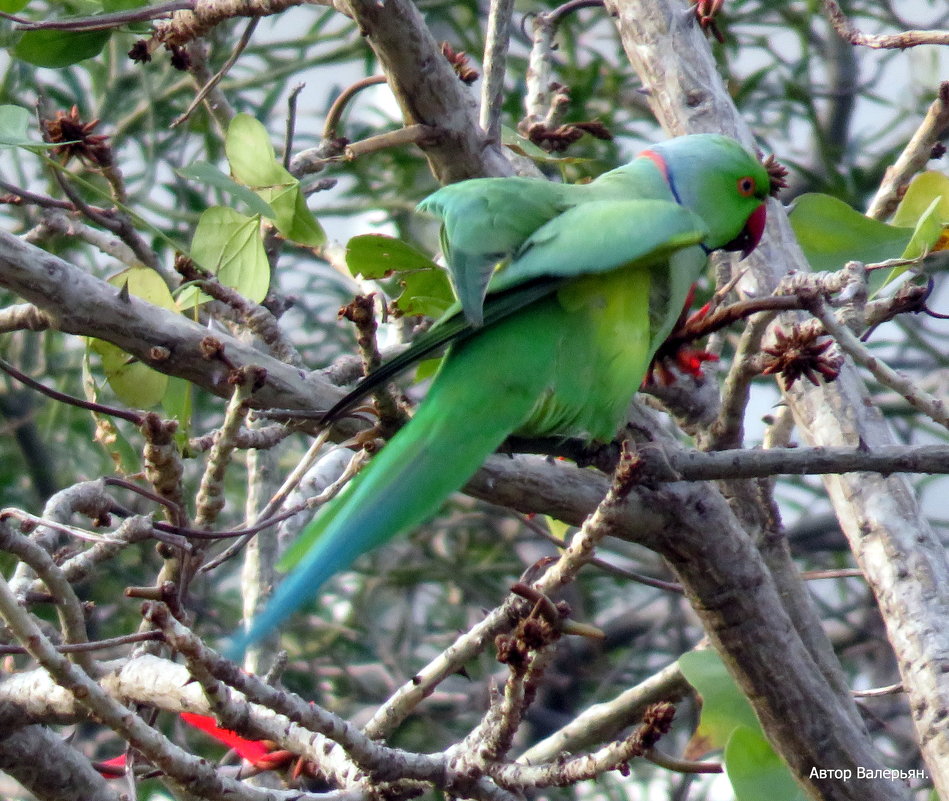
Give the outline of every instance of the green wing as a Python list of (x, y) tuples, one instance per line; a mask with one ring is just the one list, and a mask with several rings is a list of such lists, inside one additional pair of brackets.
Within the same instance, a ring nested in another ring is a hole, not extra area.
[(491, 285), (491, 292), (503, 291), (510, 287), (542, 276), (567, 278), (608, 272), (636, 262), (651, 264), (664, 261), (671, 252), (701, 243), (708, 232), (702, 219), (684, 207), (670, 201), (634, 199), (625, 201), (603, 200), (589, 201), (569, 209), (538, 229), (526, 240), (510, 263), (498, 271)]
[(475, 327), (485, 323), (482, 308), (488, 286), (497, 265), (510, 259), (529, 236), (576, 201), (578, 187), (529, 178), (487, 178), (466, 181), (444, 187), (420, 203), (417, 210), (442, 218), (441, 245), (455, 291), (465, 316)]

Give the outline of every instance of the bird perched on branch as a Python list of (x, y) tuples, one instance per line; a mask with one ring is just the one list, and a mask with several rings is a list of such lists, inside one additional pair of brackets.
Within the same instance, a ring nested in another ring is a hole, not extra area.
[(767, 167), (735, 141), (723, 136), (702, 134), (668, 140), (644, 151), (633, 161), (580, 186), (519, 177), (474, 179), (443, 187), (421, 203), (418, 209), (442, 219), (441, 243), (459, 303), (407, 351), (369, 376), (325, 417), (329, 423), (389, 378), (439, 349), (447, 348), (446, 356), (416, 414), (301, 534), (287, 555), (294, 568), (247, 631), (237, 636), (232, 654), (261, 639), (309, 599), (328, 578), (349, 566), (358, 556), (434, 515), (449, 494), (460, 488), (508, 436), (580, 436), (608, 441), (615, 435), (657, 349), (671, 331), (711, 251), (722, 249), (748, 255), (762, 237), (772, 180)]

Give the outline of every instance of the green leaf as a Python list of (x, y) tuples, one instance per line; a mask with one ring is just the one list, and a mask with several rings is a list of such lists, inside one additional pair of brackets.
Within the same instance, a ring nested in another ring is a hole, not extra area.
[(910, 184), (895, 213), (892, 221), (892, 225), (914, 227), (929, 209), (934, 200), (938, 200), (935, 213), (939, 220), (944, 223), (949, 223), (949, 176), (937, 171), (927, 171), (914, 177)]
[(277, 162), (269, 135), (264, 125), (249, 114), (242, 113), (236, 115), (229, 125), (225, 141), (225, 151), (234, 179), (252, 188), (296, 183), (296, 179)]
[(917, 223), (911, 239), (901, 257), (908, 259), (917, 259), (931, 251), (934, 245), (938, 242), (943, 231), (943, 222), (940, 211), (941, 197), (932, 198), (929, 206), (920, 217)]
[(57, 147), (57, 143), (48, 143), (28, 138), (28, 131), (32, 118), (30, 112), (24, 108), (14, 105), (0, 105), (0, 148), (8, 147), (50, 148)]
[(291, 184), (284, 184), (271, 187), (261, 187), (255, 188), (256, 193), (273, 208), (274, 214), (270, 216), (280, 233), (287, 239), (308, 247), (320, 247), (326, 239), (323, 229), (308, 208), (298, 182), (294, 179)]
[(236, 181), (247, 186), (272, 207), (273, 213), (264, 216), (273, 219), (277, 228), (285, 238), (309, 247), (318, 247), (326, 241), (325, 233), (306, 205), (299, 183), (277, 160), (269, 136), (263, 124), (248, 114), (237, 114), (230, 123), (225, 140), (225, 150), (233, 177)]
[(743, 726), (760, 730), (760, 726), (750, 705), (735, 683), (717, 654), (712, 649), (687, 652), (679, 658), (678, 663), (684, 676), (702, 697), (702, 708), (700, 721), (696, 734), (706, 739), (711, 748), (723, 748), (736, 727)]
[(235, 181), (212, 164), (202, 161), (198, 161), (187, 167), (174, 170), (177, 174), (186, 179), (198, 181), (206, 185), (220, 189), (246, 204), (252, 213), (271, 218), (275, 216), (274, 211), (270, 205), (261, 199), (259, 195)]
[(141, 7), (147, 4), (147, 0), (103, 0), (102, 5), (104, 12), (111, 13)]
[[(104, 374), (111, 388), (122, 402), (133, 408), (149, 408), (161, 402), (168, 387), (169, 377), (149, 367), (111, 343), (96, 339), (88, 339), (88, 347), (100, 356)], [(176, 304), (166, 284), (156, 272), (144, 267), (133, 267), (109, 278), (109, 283), (118, 287), (124, 286), (130, 295), (167, 309), (176, 310)]]
[(446, 272), (427, 256), (410, 245), (398, 239), (384, 235), (368, 234), (351, 238), (347, 244), (346, 261), (351, 273), (369, 279), (380, 279), (397, 276), (403, 290), (396, 302), (396, 307), (406, 315), (440, 316), (455, 300)]
[[(917, 259), (925, 255), (936, 247), (943, 235), (944, 227), (939, 215), (940, 197), (932, 198), (929, 206), (922, 214), (918, 220), (909, 243), (901, 255), (903, 259)], [(905, 264), (893, 268), (883, 277), (880, 271), (874, 272), (870, 278), (869, 285), (871, 296), (909, 269), (911, 265)]]
[(366, 234), (353, 237), (348, 241), (346, 249), (346, 263), (352, 275), (370, 279), (379, 279), (391, 277), (395, 273), (441, 268), (424, 253), (401, 240), (390, 236), (378, 234)]
[(190, 382), (178, 377), (169, 377), (168, 387), (161, 401), (162, 408), (168, 416), (178, 421), (179, 425), (178, 429), (175, 433), (175, 438), (183, 452), (188, 442), (193, 405), (194, 385)]
[(889, 225), (866, 217), (832, 196), (814, 193), (801, 195), (790, 215), (790, 220), (798, 241), (813, 269), (817, 271), (837, 270), (850, 260), (873, 263), (899, 257), (905, 250), (912, 236), (912, 229)]
[(807, 797), (787, 767), (759, 731), (745, 726), (740, 726), (734, 730), (725, 747), (724, 757), (725, 771), (736, 797), (736, 801), (807, 801)]
[(278, 218), (276, 222), (278, 229), (288, 239), (299, 244), (310, 247), (319, 247), (326, 242), (326, 235), (321, 225), (307, 206), (305, 197), (298, 185), (294, 194), (294, 205), (291, 218), (286, 222)]
[[(270, 283), (270, 270), (259, 229), (259, 217), (247, 217), (227, 207), (211, 207), (202, 213), (195, 230), (190, 251), (191, 257), (199, 266), (215, 275), (221, 283), (238, 291), (241, 295), (255, 303), (260, 303), (265, 297)], [(207, 297), (192, 287), (179, 297), (179, 307), (184, 308), (206, 301)]]
[(17, 146), (25, 144), (32, 144), (27, 135), (31, 117), (30, 113), (24, 108), (16, 105), (0, 105), (0, 146)]
[(22, 60), (40, 67), (61, 68), (98, 55), (110, 38), (111, 31), (77, 31), (38, 30), (25, 32), (13, 49), (14, 56)]
[(717, 653), (710, 650), (688, 652), (679, 658), (678, 663), (685, 677), (701, 696), (702, 704), (700, 723), (695, 735), (714, 748), (724, 748), (724, 760), (726, 772), (736, 796), (736, 801), (807, 801), (789, 770), (764, 737), (759, 723), (750, 705), (731, 677)]
[(89, 339), (89, 348), (100, 356), (104, 374), (110, 386), (120, 400), (127, 405), (134, 408), (147, 409), (159, 403), (164, 395), (168, 382), (168, 376), (154, 370), (111, 343), (96, 339)]
[(0, 0), (0, 11), (10, 14), (15, 14), (27, 6), (30, 0)]
[(419, 362), (414, 372), (413, 380), (417, 383), (425, 380), (435, 375), (443, 360), (443, 355), (431, 358), (425, 359)]

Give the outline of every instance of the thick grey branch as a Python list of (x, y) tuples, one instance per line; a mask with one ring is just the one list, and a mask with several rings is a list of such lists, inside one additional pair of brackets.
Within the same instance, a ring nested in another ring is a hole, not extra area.
[(442, 54), (415, 5), (409, 0), (339, 0), (357, 23), (379, 59), (394, 94), (401, 108), (406, 125), (420, 124), (439, 129), (443, 135), (435, 141), (420, 143), (434, 174), (441, 183), (450, 183), (467, 178), (488, 175), (510, 175), (514, 172), (497, 142), (487, 142), (477, 120), (476, 102)]
[[(59, 331), (95, 337), (111, 342), (159, 371), (179, 376), (222, 397), (230, 397), (233, 391), (227, 382), (231, 367), (258, 366), (267, 371), (266, 381), (249, 402), (252, 407), (304, 409), (325, 408), (324, 404), (342, 396), (341, 392), (327, 382), (274, 359), (222, 332), (214, 333), (183, 316), (155, 306), (135, 297), (124, 298), (118, 290), (67, 262), (22, 241), (7, 232), (0, 232), (0, 285), (32, 302)], [(208, 352), (208, 339), (221, 343), (221, 358)]]

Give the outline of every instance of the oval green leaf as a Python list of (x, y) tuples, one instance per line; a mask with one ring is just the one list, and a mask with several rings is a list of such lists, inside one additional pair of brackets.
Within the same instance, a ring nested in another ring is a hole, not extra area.
[(938, 200), (934, 213), (941, 222), (949, 224), (949, 176), (937, 171), (928, 171), (915, 176), (910, 183), (894, 215), (892, 223), (898, 226), (915, 227), (933, 202)]
[(0, 105), (0, 146), (7, 147), (35, 144), (29, 140), (27, 135), (31, 117), (30, 113), (25, 108), (14, 105)]
[(242, 113), (235, 116), (229, 125), (225, 140), (225, 151), (234, 179), (254, 189), (264, 187), (291, 183), (296, 181), (276, 160), (275, 153), (268, 133), (263, 124), (249, 114)]
[(38, 30), (25, 32), (13, 49), (13, 55), (22, 60), (40, 67), (61, 68), (98, 55), (110, 38), (111, 31), (77, 31)]
[(702, 708), (700, 721), (696, 734), (705, 739), (711, 748), (720, 748), (724, 747), (732, 733), (739, 726), (760, 730), (760, 726), (750, 705), (735, 683), (717, 654), (711, 650), (699, 650), (683, 654), (677, 662), (686, 679), (696, 690), (702, 698)]
[(96, 339), (89, 339), (89, 348), (100, 356), (104, 374), (111, 388), (122, 402), (132, 408), (147, 409), (161, 402), (168, 385), (168, 376), (154, 370), (111, 343)]
[(166, 309), (176, 310), (176, 305), (173, 297), (167, 285), (158, 273), (151, 269), (144, 267), (133, 267), (122, 271), (108, 279), (109, 283), (117, 287), (126, 286), (129, 294)]
[(347, 243), (345, 256), (347, 265), (352, 275), (370, 279), (378, 279), (390, 277), (394, 274), (419, 270), (442, 269), (425, 254), (402, 240), (382, 234), (366, 234), (353, 237)]
[[(232, 288), (254, 303), (260, 303), (265, 297), (270, 283), (270, 269), (260, 233), (258, 217), (247, 217), (227, 207), (211, 207), (202, 214), (195, 229), (190, 253), (192, 258), (199, 266), (215, 275), (222, 284)], [(196, 290), (186, 291), (179, 297), (179, 305), (184, 308), (209, 299)]]
[(725, 771), (736, 797), (736, 801), (807, 801), (807, 797), (787, 767), (759, 731), (741, 725), (733, 732), (726, 745), (724, 755)]
[(866, 217), (839, 200), (827, 195), (814, 193), (800, 196), (790, 214), (790, 221), (802, 250), (815, 271), (827, 271), (839, 269), (848, 261), (855, 260), (867, 263), (873, 263), (899, 257), (904, 251), (912, 236), (912, 229), (892, 226)]
[[(118, 397), (131, 406), (148, 409), (163, 400), (170, 377), (136, 361), (131, 361), (129, 356), (110, 343), (101, 343), (108, 344), (108, 348), (99, 350), (108, 381)], [(108, 279), (111, 284), (118, 287), (125, 286), (129, 294), (165, 309), (176, 310), (174, 298), (164, 281), (155, 271), (145, 267), (133, 267), (119, 273)], [(110, 349), (122, 355), (121, 361)]]
[[(113, 344), (98, 339), (89, 339), (89, 348), (100, 356), (105, 377), (118, 398), (127, 405), (134, 408), (150, 408), (162, 401), (168, 386), (169, 377), (147, 366)], [(130, 295), (166, 309), (175, 310), (176, 304), (166, 284), (155, 271), (144, 267), (132, 267), (109, 278), (109, 283), (117, 287), (124, 287)]]
[(267, 131), (263, 124), (249, 114), (237, 114), (230, 123), (225, 140), (225, 151), (234, 180), (254, 191), (272, 210), (266, 217), (274, 220), (276, 227), (286, 239), (308, 247), (318, 247), (325, 243), (326, 238), (323, 229), (308, 208), (298, 180), (291, 175), (277, 160)]

